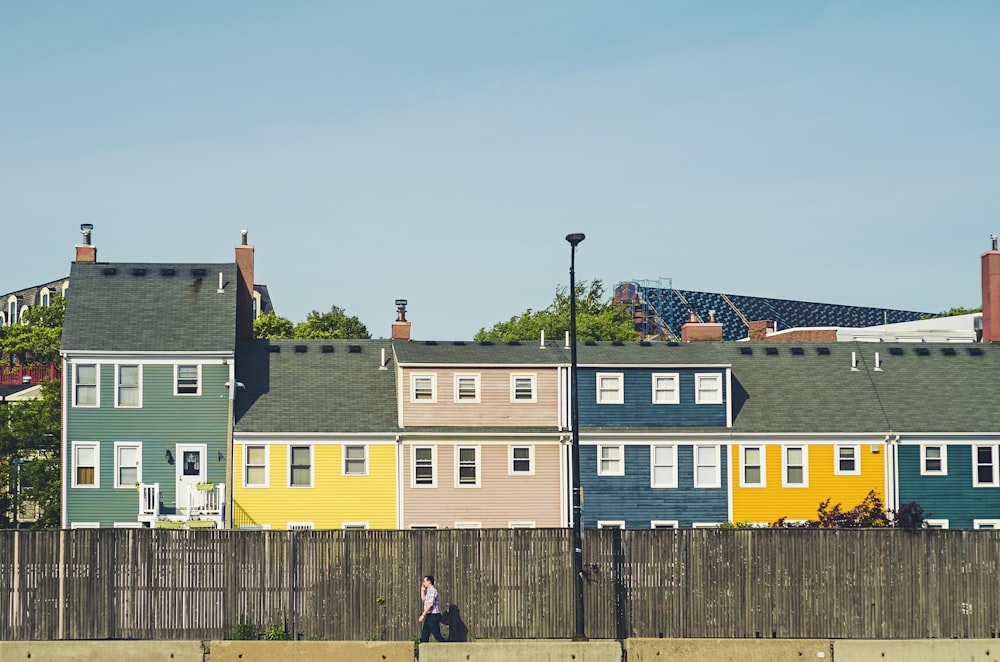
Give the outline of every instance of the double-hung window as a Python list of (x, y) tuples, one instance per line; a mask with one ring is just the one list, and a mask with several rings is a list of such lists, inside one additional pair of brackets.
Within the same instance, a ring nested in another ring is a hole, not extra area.
[(699, 373), (695, 375), (695, 390), (696, 404), (720, 404), (723, 402), (722, 391), (722, 375), (718, 373)]
[(412, 447), (413, 467), (413, 486), (425, 486), (432, 487), (436, 485), (436, 448), (432, 446), (421, 447)]
[(651, 449), (651, 488), (677, 488), (677, 456), (676, 445), (653, 445)]
[(268, 472), (268, 446), (264, 445), (246, 445), (244, 451), (244, 487), (269, 487)]
[(783, 468), (782, 466), (783, 487), (807, 487), (808, 483), (807, 479), (808, 473), (808, 454), (806, 446), (784, 446), (782, 452)]
[(597, 404), (622, 404), (624, 401), (623, 373), (597, 373), (596, 378), (596, 382)]
[(512, 374), (510, 379), (511, 385), (511, 402), (536, 402), (536, 374)]
[(142, 406), (141, 387), (141, 380), (142, 370), (140, 365), (117, 365), (116, 370), (116, 407), (125, 408), (137, 408)]
[(944, 476), (948, 474), (947, 463), (947, 446), (943, 445), (922, 445), (920, 449), (921, 456), (920, 461), (921, 475)]
[(73, 371), (74, 381), (74, 400), (73, 405), (77, 407), (99, 407), (99, 367), (95, 364), (76, 364)]
[(761, 446), (742, 446), (740, 449), (741, 471), (741, 487), (766, 487), (766, 459), (765, 448)]
[(73, 461), (72, 472), (72, 488), (100, 488), (100, 466), (99, 462), (100, 442), (72, 442), (72, 457)]
[(196, 364), (184, 364), (175, 366), (175, 395), (199, 395), (201, 382), (201, 366)]
[(1000, 481), (998, 481), (998, 469), (997, 446), (989, 445), (978, 445), (973, 447), (973, 487), (996, 487), (1000, 486)]
[(838, 445), (834, 447), (835, 459), (834, 471), (835, 475), (860, 475), (860, 446), (854, 445)]
[(476, 403), (480, 401), (480, 376), (477, 374), (455, 374), (455, 402), (463, 402)]
[(679, 389), (679, 375), (676, 373), (654, 373), (652, 376), (652, 403), (656, 405), (675, 404), (680, 404)]
[(313, 483), (313, 467), (312, 446), (300, 446), (294, 445), (288, 447), (289, 459), (289, 487), (312, 487)]
[(458, 447), (456, 451), (456, 487), (478, 487), (480, 483), (479, 454), (479, 447), (473, 446), (467, 447)]
[(533, 450), (533, 446), (510, 446), (510, 475), (533, 475), (534, 471)]
[(625, 476), (624, 446), (618, 445), (600, 445), (597, 447), (598, 453), (598, 476)]
[(367, 445), (345, 445), (343, 448), (343, 459), (344, 457), (343, 475), (348, 476), (364, 476), (368, 474), (367, 451)]
[(696, 445), (694, 449), (694, 488), (717, 488), (721, 487), (720, 447), (716, 445)]
[(411, 376), (411, 402), (426, 402), (431, 403), (436, 402), (436, 376), (431, 374), (415, 374)]
[(114, 446), (115, 460), (115, 488), (128, 488), (135, 489), (142, 479), (141, 463), (142, 447), (139, 442), (115, 442)]

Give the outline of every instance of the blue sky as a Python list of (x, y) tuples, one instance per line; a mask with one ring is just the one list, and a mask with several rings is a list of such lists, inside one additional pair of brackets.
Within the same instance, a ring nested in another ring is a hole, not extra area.
[(388, 335), (396, 298), (407, 298), (415, 339), (468, 339), (480, 328), (551, 302), (557, 286), (568, 284), (569, 232), (588, 234), (577, 254), (577, 278), (603, 280), (609, 292), (621, 280), (670, 278), (676, 288), (922, 311), (981, 305), (979, 259), (1000, 227), (1000, 2), (614, 1), (263, 2), (258, 0), (0, 3), (0, 217), (3, 221), (0, 291), (15, 290), (67, 275), (82, 223), (93, 223), (99, 261), (231, 261), (243, 227), (256, 247), (256, 281), (268, 285), (278, 313), (295, 321), (336, 304), (362, 320), (376, 337)]

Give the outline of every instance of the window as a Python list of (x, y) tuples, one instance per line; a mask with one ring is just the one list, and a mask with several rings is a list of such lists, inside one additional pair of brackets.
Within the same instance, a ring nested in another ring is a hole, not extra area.
[(258, 523), (243, 523), (245, 524), (240, 524), (238, 528), (241, 530), (270, 530), (272, 526), (268, 523), (264, 524)]
[(921, 475), (947, 475), (947, 447), (943, 445), (922, 445), (920, 450), (921, 454)]
[(369, 522), (364, 522), (357, 521), (355, 522), (342, 522), (342, 530), (367, 530), (369, 527)]
[(597, 525), (598, 529), (625, 529), (625, 522), (621, 520), (598, 520)]
[(536, 402), (536, 374), (511, 374), (511, 402)]
[(456, 454), (456, 486), (476, 487), (479, 486), (479, 447), (458, 447)]
[(695, 465), (694, 488), (716, 488), (721, 487), (720, 446), (694, 446)]
[(411, 402), (436, 402), (436, 375), (412, 375), (411, 380)]
[(624, 402), (623, 395), (623, 373), (598, 373), (596, 376), (597, 404), (621, 404)]
[(99, 442), (72, 442), (72, 449), (73, 467), (72, 484), (73, 488), (100, 488), (99, 461)]
[(141, 444), (136, 442), (115, 442), (114, 446), (115, 458), (115, 483), (114, 487), (135, 489), (142, 479), (141, 464)]
[(475, 521), (457, 521), (453, 524), (455, 529), (481, 529), (482, 527), (481, 522)]
[(536, 527), (535, 521), (509, 521), (509, 528), (514, 529), (528, 528), (532, 529)]
[(598, 476), (624, 476), (624, 450), (622, 445), (600, 445), (598, 448)]
[(703, 373), (695, 375), (696, 404), (720, 404), (723, 402), (722, 393), (722, 375), (717, 373)]
[(679, 376), (675, 373), (667, 374), (652, 374), (652, 404), (679, 404), (680, 400), (679, 393)]
[(99, 395), (98, 381), (99, 369), (96, 364), (79, 364), (74, 366), (74, 406), (81, 407), (98, 407)]
[(436, 486), (436, 474), (435, 470), (436, 460), (436, 451), (435, 447), (413, 447), (413, 486)]
[(289, 521), (286, 525), (286, 529), (290, 531), (295, 531), (314, 530), (314, 522), (298, 521)]
[(741, 487), (766, 487), (766, 469), (765, 460), (766, 456), (764, 447), (756, 446), (740, 447), (741, 473)]
[(142, 522), (135, 521), (133, 522), (113, 522), (113, 528), (118, 529), (140, 529), (144, 527)]
[(783, 459), (783, 487), (807, 487), (807, 451), (805, 447), (799, 446), (793, 447), (783, 447), (782, 451)]
[(8, 298), (8, 306), (7, 319), (9, 324), (13, 325), (17, 322), (18, 318), (17, 313), (18, 308), (16, 296), (12, 295)]
[(510, 446), (510, 475), (533, 475), (533, 469), (534, 465), (533, 458), (533, 446)]
[(40, 305), (43, 307), (49, 307), (51, 304), (51, 291), (47, 288), (42, 288), (40, 295)]
[(973, 446), (973, 487), (995, 487), (1000, 486), (998, 482), (997, 451), (996, 446)]
[(201, 365), (177, 365), (175, 368), (175, 395), (200, 395), (201, 373)]
[(438, 524), (411, 524), (408, 528), (412, 530), (438, 530)]
[(343, 446), (343, 456), (344, 460), (343, 475), (348, 475), (363, 476), (367, 475), (367, 446), (363, 445)]
[(923, 528), (930, 529), (949, 529), (949, 520), (945, 519), (925, 519), (923, 523)]
[(312, 446), (289, 446), (289, 487), (312, 487)]
[(676, 447), (672, 445), (659, 445), (651, 447), (651, 488), (677, 488), (677, 474)]
[(269, 487), (268, 456), (268, 446), (262, 445), (246, 445), (244, 455), (244, 487)]
[(676, 520), (652, 520), (650, 523), (650, 529), (675, 529), (679, 528), (679, 522)]
[(69, 525), (71, 529), (100, 529), (100, 522), (73, 522)]
[(860, 475), (860, 446), (834, 446), (835, 475)]
[(973, 519), (973, 529), (994, 530), (1000, 530), (1000, 519)]
[(116, 407), (141, 407), (141, 366), (137, 365), (118, 365), (116, 369)]
[(479, 375), (467, 375), (455, 374), (455, 402), (465, 402), (476, 403), (480, 401), (480, 379)]

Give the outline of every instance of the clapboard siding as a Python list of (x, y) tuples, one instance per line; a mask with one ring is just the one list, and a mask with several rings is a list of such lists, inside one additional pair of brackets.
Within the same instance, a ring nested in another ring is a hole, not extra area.
[[(599, 368), (587, 367), (578, 369), (578, 396), (580, 426), (725, 426), (727, 421), (727, 409), (729, 398), (726, 388), (726, 371), (718, 368), (680, 368), (665, 365), (663, 368), (625, 368), (615, 367)], [(715, 373), (723, 376), (723, 404), (695, 404), (695, 373)], [(652, 405), (652, 377), (653, 373), (678, 373), (680, 385), (680, 403)], [(596, 381), (598, 373), (624, 373), (624, 402), (620, 404), (598, 404), (596, 396)]]
[[(972, 528), (974, 519), (1000, 519), (1000, 487), (973, 487), (973, 468), (972, 445), (967, 443), (931, 443), (931, 445), (947, 445), (947, 476), (929, 476), (920, 474), (920, 444), (900, 444), (898, 449), (899, 481), (899, 503), (916, 502), (923, 508), (925, 518), (948, 520), (950, 528)], [(984, 446), (998, 443), (993, 439), (992, 444), (988, 441), (983, 441)]]

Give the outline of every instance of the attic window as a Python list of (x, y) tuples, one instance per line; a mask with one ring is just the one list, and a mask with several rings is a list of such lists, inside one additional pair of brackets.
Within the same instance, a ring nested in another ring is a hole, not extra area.
[(135, 268), (131, 270), (131, 275), (136, 276), (145, 276), (147, 272), (145, 268)]
[(333, 353), (334, 351), (334, 346), (330, 345), (323, 345), (321, 348), (321, 352), (324, 353)]
[(918, 356), (928, 356), (930, 355), (930, 351), (928, 348), (924, 347), (919, 347), (915, 349), (915, 351)]
[(270, 345), (267, 350), (271, 353), (280, 353), (281, 349), (280, 345)]
[(902, 356), (904, 353), (903, 349), (898, 347), (892, 347), (889, 351), (891, 355), (896, 356)]
[(820, 347), (818, 348), (817, 349), (817, 354), (820, 355), (825, 356), (829, 356), (830, 354), (830, 349), (827, 347)]
[(361, 353), (363, 348), (359, 345), (350, 345), (348, 348), (348, 352), (351, 353)]
[(976, 347), (968, 347), (967, 351), (970, 356), (982, 356), (983, 352), (982, 348)]
[(778, 348), (774, 347), (766, 347), (765, 350), (766, 355), (770, 356), (774, 356), (778, 355)]
[(739, 348), (740, 354), (745, 355), (752, 355), (753, 351), (752, 347), (744, 346)]
[(956, 350), (952, 347), (946, 347), (941, 349), (942, 354), (946, 356), (955, 356), (956, 354)]
[(197, 277), (204, 277), (208, 271), (203, 268), (195, 268), (191, 270), (192, 276)]
[(112, 267), (108, 267), (103, 269), (102, 270), (102, 274), (106, 276), (109, 276), (114, 275), (117, 273), (117, 269)]
[(169, 268), (161, 268), (160, 271), (161, 276), (170, 277), (174, 276), (176, 272), (175, 269)]
[(792, 355), (799, 356), (803, 356), (805, 352), (803, 348), (801, 347), (794, 347), (790, 350)]
[(295, 353), (306, 353), (307, 351), (307, 346), (305, 345), (295, 345), (294, 350)]

